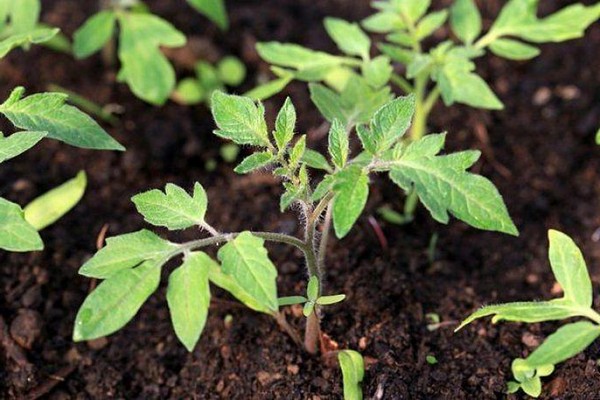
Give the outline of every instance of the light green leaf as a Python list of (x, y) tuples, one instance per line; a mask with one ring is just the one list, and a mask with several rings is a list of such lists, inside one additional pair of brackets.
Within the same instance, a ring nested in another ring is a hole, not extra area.
[(307, 319), (314, 311), (315, 303), (312, 301), (306, 301), (308, 302), (304, 303), (303, 310), (303, 314)]
[(208, 18), (219, 26), (223, 30), (227, 30), (229, 23), (227, 13), (224, 0), (187, 0), (190, 5), (191, 5)]
[(7, 200), (0, 198), (0, 248), (5, 250), (19, 252), (34, 251), (43, 249), (43, 243), (36, 229), (25, 220), (23, 211), (20, 206)]
[(41, 4), (39, 0), (20, 0), (16, 1), (11, 1), (9, 6), (10, 22), (10, 30), (12, 34), (20, 34), (33, 30), (38, 23), (41, 10)]
[(4, 39), (0, 40), (0, 59), (6, 56), (13, 49), (20, 46), (26, 46), (30, 44), (40, 44), (48, 41), (57, 35), (60, 29), (56, 28), (37, 28), (27, 32), (14, 34)]
[(246, 144), (258, 146), (267, 146), (269, 142), (266, 123), (264, 117), (264, 109), (260, 103), (258, 105), (249, 98), (226, 94), (216, 91), (212, 97), (211, 106), (213, 117), (219, 129), (214, 131), (215, 135), (231, 140), (236, 143), (242, 145)]
[(106, 240), (106, 246), (100, 250), (88, 261), (79, 269), (79, 274), (89, 277), (104, 279), (108, 278), (122, 270), (130, 269), (138, 265), (147, 260), (164, 260), (168, 259), (178, 246), (161, 238), (152, 232), (147, 230), (142, 230), (136, 232), (113, 237)]
[(285, 296), (287, 297), (282, 297), (278, 298), (278, 303), (280, 307), (285, 306), (300, 304), (306, 303), (307, 299), (307, 298), (303, 296)]
[(555, 365), (568, 359), (576, 355), (584, 350), (600, 336), (600, 326), (587, 321), (581, 321), (564, 325), (546, 339), (543, 344), (527, 357), (526, 362), (529, 366), (536, 368), (540, 366), (551, 365)]
[(293, 76), (291, 73), (290, 75), (276, 79), (255, 87), (243, 95), (250, 98), (256, 100), (264, 100), (271, 97), (280, 92), (293, 80)]
[(282, 150), (287, 146), (293, 137), (296, 123), (296, 111), (291, 99), (287, 97), (284, 104), (277, 115), (275, 126), (275, 130), (273, 134), (278, 149)]
[(378, 33), (387, 33), (400, 30), (405, 28), (406, 26), (400, 14), (395, 12), (386, 11), (382, 11), (371, 15), (363, 20), (361, 24), (367, 30), (371, 32)]
[(272, 153), (268, 151), (263, 152), (258, 152), (251, 155), (245, 158), (234, 170), (237, 174), (245, 174), (267, 166), (275, 159)]
[(456, 0), (451, 8), (450, 21), (453, 32), (461, 41), (468, 45), (472, 44), (477, 37), (481, 34), (482, 26), (482, 21), (480, 13), (474, 0)]
[(275, 267), (268, 257), (267, 251), (264, 245), (264, 240), (253, 235), (249, 232), (243, 232), (218, 250), (218, 258), (222, 264), (222, 269), (224, 273), (232, 277), (238, 285), (254, 299), (258, 301), (274, 313), (278, 310), (277, 293), (276, 283), (277, 271)]
[(110, 39), (115, 29), (116, 17), (113, 11), (104, 10), (92, 16), (74, 33), (73, 40), (73, 53), (76, 58), (81, 59), (87, 57), (103, 48)]
[(164, 193), (158, 189), (154, 189), (134, 196), (132, 200), (140, 214), (142, 214), (147, 222), (156, 226), (163, 226), (171, 230), (176, 230), (185, 229), (195, 225), (201, 225), (203, 224), (208, 202), (205, 190), (199, 183), (195, 183), (192, 197), (183, 189), (176, 185), (170, 183), (166, 185)]
[(286, 67), (295, 69), (295, 78), (303, 80), (321, 80), (325, 78), (327, 74), (337, 67), (342, 66), (346, 60), (342, 57), (338, 57), (322, 52), (316, 51), (294, 44), (274, 42), (257, 43), (256, 48), (260, 56), (268, 63), (282, 67)]
[(341, 51), (349, 55), (359, 56), (364, 59), (368, 59), (370, 50), (371, 42), (369, 38), (362, 30), (358, 24), (348, 22), (344, 20), (336, 18), (329, 17), (325, 19), (324, 24), (327, 32)]
[(173, 326), (178, 338), (190, 353), (194, 349), (205, 326), (210, 304), (209, 271), (210, 265), (215, 263), (208, 255), (202, 252), (194, 252), (186, 256), (182, 265), (173, 271), (170, 275), (166, 295)]
[(328, 172), (332, 172), (332, 168), (325, 157), (320, 153), (316, 151), (310, 149), (306, 149), (301, 159), (301, 162), (304, 162), (307, 166), (311, 168), (323, 170)]
[(418, 23), (415, 31), (415, 35), (418, 40), (422, 40), (428, 37), (441, 27), (446, 21), (448, 17), (448, 10), (441, 10), (439, 11), (433, 12), (425, 17)]
[(509, 39), (497, 39), (489, 45), (491, 51), (498, 56), (514, 60), (527, 60), (535, 57), (540, 54), (540, 50), (534, 46), (528, 45), (518, 41)]
[(364, 378), (364, 362), (360, 353), (352, 350), (343, 350), (338, 353), (338, 359), (343, 376), (344, 398), (346, 400), (362, 400), (363, 396), (361, 384)]
[(484, 80), (476, 74), (471, 71), (471, 63), (466, 60), (456, 59), (445, 64), (437, 78), (444, 103), (448, 106), (456, 102), (469, 105), (473, 107), (496, 110), (503, 109), (503, 105)]
[(400, 46), (385, 43), (381, 43), (377, 46), (381, 52), (386, 55), (391, 59), (395, 61), (404, 65), (409, 65), (417, 53), (410, 49), (406, 49)]
[(84, 171), (80, 171), (76, 177), (38, 197), (28, 204), (24, 209), (24, 217), (29, 224), (39, 231), (52, 224), (72, 209), (81, 199), (84, 195), (87, 183), (87, 178)]
[(362, 212), (367, 202), (369, 190), (369, 183), (367, 174), (361, 168), (354, 166), (350, 166), (336, 174), (333, 188), (335, 195), (333, 202), (333, 210), (332, 214), (335, 233), (338, 238), (343, 238), (350, 230)]
[(134, 94), (143, 100), (155, 105), (162, 105), (169, 97), (175, 86), (175, 72), (172, 66), (160, 50), (160, 46), (169, 47), (182, 47), (186, 42), (185, 36), (166, 21), (154, 15), (137, 13), (121, 13), (118, 18), (120, 26), (120, 38), (118, 55), (122, 65), (119, 77), (127, 83)]
[(13, 134), (8, 137), (4, 137), (0, 131), (0, 163), (15, 157), (21, 154), (34, 146), (46, 136), (47, 132), (33, 132), (30, 131), (26, 132), (18, 132)]
[(180, 104), (187, 105), (191, 105), (198, 104), (205, 99), (207, 94), (205, 89), (203, 88), (198, 80), (194, 78), (185, 78), (179, 82), (171, 96), (174, 101)]
[(328, 150), (334, 165), (340, 169), (344, 167), (347, 161), (349, 150), (349, 141), (348, 134), (339, 120), (335, 119), (332, 123), (329, 131), (328, 140)]
[(25, 90), (21, 87), (14, 89), (10, 96), (0, 107), (0, 113), (4, 114), (16, 127), (32, 131), (47, 132), (47, 138), (59, 140), (74, 146), (93, 149), (112, 150), (125, 150), (122, 146), (105, 132), (92, 118), (78, 109), (64, 103), (68, 96), (60, 93), (44, 93), (32, 95), (22, 98)]
[(319, 295), (319, 281), (318, 277), (313, 275), (309, 279), (307, 286), (307, 297), (309, 301), (315, 302), (317, 299)]
[(346, 294), (340, 294), (336, 295), (322, 296), (316, 300), (316, 304), (323, 305), (330, 305), (335, 304), (341, 302), (346, 298)]
[(73, 333), (73, 340), (77, 342), (102, 337), (113, 333), (120, 329), (132, 319), (147, 299), (158, 287), (160, 280), (162, 262), (155, 260), (145, 262), (136, 268), (121, 270), (104, 281), (87, 297), (77, 313)]
[(600, 145), (600, 129), (598, 129), (597, 133), (596, 131), (595, 141), (597, 145)]
[(369, 61), (364, 63), (363, 62), (362, 71), (364, 76), (367, 82), (374, 88), (380, 88), (388, 83), (390, 79), (393, 69), (390, 63), (390, 59), (386, 56), (379, 56)]
[(527, 379), (520, 383), (520, 386), (526, 394), (535, 398), (539, 397), (542, 391), (541, 380), (539, 377), (535, 376), (530, 379)]
[(395, 161), (390, 173), (390, 178), (397, 184), (406, 191), (415, 190), (421, 201), (437, 221), (444, 223), (449, 221), (448, 212), (472, 226), (481, 229), (503, 232), (513, 235), (518, 235), (518, 231), (511, 219), (501, 196), (493, 184), (487, 178), (464, 171), (477, 160), (478, 152), (461, 152), (449, 155), (439, 156), (434, 156), (423, 154), (421, 145), (437, 138), (443, 140), (446, 135), (429, 135), (424, 139), (410, 144), (400, 159)]
[(389, 149), (403, 137), (411, 123), (415, 107), (415, 100), (413, 95), (400, 97), (393, 100), (378, 110), (373, 117), (368, 131), (363, 130), (359, 131), (359, 136), (363, 144), (364, 148), (372, 154), (379, 154)]
[(592, 306), (593, 298), (592, 285), (583, 255), (573, 240), (565, 234), (555, 230), (549, 230), (548, 234), (550, 243), (549, 252), (549, 258), (553, 273), (564, 292), (564, 300), (575, 305), (587, 308)]
[(560, 320), (576, 316), (580, 316), (588, 310), (575, 307), (559, 300), (553, 300), (549, 301), (529, 302), (516, 302), (496, 305), (492, 305), (483, 307), (464, 320), (456, 330), (456, 332), (477, 319), (493, 315), (492, 321), (495, 323), (502, 320), (531, 323), (547, 321)]
[(217, 66), (216, 66), (219, 79), (225, 84), (229, 86), (235, 87), (240, 85), (244, 80), (246, 76), (247, 72), (245, 64), (238, 58), (234, 56), (226, 56), (218, 62)]

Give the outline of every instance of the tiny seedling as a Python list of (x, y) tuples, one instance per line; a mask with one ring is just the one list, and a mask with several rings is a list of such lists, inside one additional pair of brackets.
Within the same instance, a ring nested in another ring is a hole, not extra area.
[[(260, 43), (256, 47), (261, 57), (272, 65), (272, 71), (277, 78), (246, 93), (257, 100), (267, 98), (282, 90), (293, 80), (308, 81), (312, 100), (328, 120), (336, 118), (345, 124), (352, 120), (361, 123), (370, 120), (373, 114), (387, 99), (393, 89), (415, 96), (415, 116), (407, 140), (418, 140), (428, 133), (428, 116), (441, 97), (446, 107), (458, 103), (485, 109), (502, 109), (503, 105), (486, 81), (476, 71), (476, 61), (490, 51), (497, 56), (514, 60), (527, 60), (535, 57), (541, 52), (535, 44), (563, 41), (581, 37), (588, 26), (600, 17), (600, 4), (589, 6), (573, 4), (543, 18), (537, 16), (538, 0), (509, 0), (489, 29), (484, 33), (481, 15), (474, 0), (455, 0), (451, 8), (430, 11), (430, 0), (379, 0), (372, 3), (377, 12), (362, 21), (361, 25), (334, 18), (326, 18), (324, 24), (327, 32), (344, 55), (335, 55), (310, 49), (294, 44), (274, 42)], [(417, 193), (410, 193), (405, 203), (403, 215), (385, 214), (398, 223), (411, 222), (417, 203)], [(374, 43), (380, 53), (372, 57), (372, 41), (363, 29), (385, 36), (385, 40)], [(447, 32), (445, 37), (431, 35), (437, 32)], [(447, 21), (450, 29), (440, 30)]]
[(338, 362), (339, 362), (343, 377), (343, 384), (344, 400), (362, 400), (363, 396), (361, 384), (364, 378), (364, 360), (360, 353), (353, 350), (343, 350), (338, 353)]
[[(131, 320), (146, 300), (159, 286), (162, 268), (169, 260), (178, 259), (180, 266), (171, 272), (167, 288), (167, 301), (176, 335), (189, 351), (193, 350), (201, 335), (209, 309), (211, 284), (226, 290), (251, 309), (271, 315), (291, 337), (310, 353), (317, 353), (321, 336), (320, 317), (324, 307), (344, 300), (344, 294), (326, 295), (323, 287), (327, 246), (330, 230), (339, 238), (345, 237), (358, 220), (368, 200), (370, 177), (374, 173), (388, 174), (392, 181), (405, 189), (414, 188), (435, 219), (447, 223), (450, 213), (477, 228), (517, 234), (500, 194), (488, 179), (465, 171), (479, 158), (479, 152), (470, 150), (441, 156), (445, 134), (430, 135), (408, 144), (401, 141), (412, 120), (415, 105), (413, 96), (388, 99), (366, 124), (356, 126), (334, 119), (329, 132), (327, 155), (308, 148), (306, 135), (296, 135), (296, 110), (288, 98), (278, 113), (273, 130), (268, 129), (263, 105), (248, 98), (214, 92), (211, 102), (212, 113), (217, 126), (216, 135), (238, 145), (251, 147), (254, 152), (241, 161), (234, 171), (242, 175), (259, 170), (269, 170), (283, 182), (283, 192), (279, 204), (282, 212), (291, 207), (298, 212), (302, 233), (299, 237), (275, 232), (221, 232), (207, 222), (206, 214), (208, 201), (204, 188), (197, 182), (191, 195), (179, 186), (168, 183), (164, 191), (153, 190), (133, 196), (133, 203), (148, 223), (172, 230), (200, 227), (210, 236), (179, 244), (163, 239), (148, 229), (109, 238), (105, 247), (82, 266), (80, 274), (104, 281), (86, 298), (77, 315), (73, 335), (75, 341), (92, 339), (112, 334)], [(303, 254), (308, 276), (306, 295), (279, 297), (276, 284), (277, 269), (268, 256), (265, 241), (281, 243), (295, 247)], [(285, 319), (279, 307), (302, 303), (307, 320), (303, 342)], [(216, 261), (202, 250), (209, 246), (219, 247)]]
[[(0, 132), (0, 164), (29, 150), (44, 138), (59, 140), (77, 147), (104, 150), (125, 150), (122, 146), (105, 132), (94, 120), (76, 108), (66, 104), (67, 95), (59, 93), (42, 93), (24, 97), (24, 89), (20, 87), (14, 90), (6, 101), (0, 105), (0, 114), (4, 115), (15, 127), (23, 130), (6, 137)], [(40, 250), (44, 247), (38, 231), (53, 223), (72, 208), (80, 199), (85, 189), (86, 183), (85, 175), (82, 171), (77, 177), (33, 201), (24, 210), (18, 205), (0, 197), (0, 249), (18, 252)]]
[(210, 99), (215, 91), (225, 91), (225, 87), (237, 87), (242, 83), (246, 75), (246, 67), (237, 57), (229, 56), (221, 60), (214, 66), (207, 62), (201, 61), (195, 65), (196, 78), (185, 78), (179, 82), (171, 97), (174, 101), (184, 105), (194, 105), (204, 102), (208, 104)]
[(563, 297), (547, 301), (517, 302), (483, 307), (463, 321), (458, 330), (480, 318), (491, 316), (494, 323), (504, 320), (531, 323), (579, 318), (586, 318), (587, 321), (572, 322), (565, 324), (547, 338), (545, 342), (524, 359), (518, 358), (512, 362), (512, 371), (515, 381), (508, 382), (508, 392), (513, 393), (521, 389), (530, 396), (538, 397), (542, 391), (541, 378), (549, 375), (553, 372), (556, 365), (582, 352), (600, 336), (600, 314), (592, 308), (593, 302), (593, 293), (591, 280), (582, 253), (573, 240), (561, 232), (549, 230), (549, 260), (554, 275), (563, 290)]

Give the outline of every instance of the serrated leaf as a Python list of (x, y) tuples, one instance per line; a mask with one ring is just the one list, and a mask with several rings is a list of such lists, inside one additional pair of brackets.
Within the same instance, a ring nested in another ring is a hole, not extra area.
[(335, 304), (341, 302), (346, 298), (346, 294), (340, 294), (336, 295), (322, 296), (316, 300), (316, 304), (323, 305), (330, 305)]
[(0, 132), (0, 163), (6, 161), (19, 155), (33, 147), (48, 134), (45, 132), (34, 132), (28, 131), (26, 132), (18, 132), (11, 135), (8, 137), (4, 137)]
[(563, 290), (565, 300), (579, 306), (587, 308), (592, 307), (593, 297), (592, 285), (583, 255), (573, 240), (565, 234), (555, 230), (550, 230), (548, 234), (550, 243), (549, 252), (549, 258), (553, 273), (557, 281)]
[(587, 321), (581, 321), (579, 322), (571, 323), (563, 326), (545, 340), (544, 343), (526, 358), (526, 363), (530, 366), (534, 368), (547, 365), (555, 365), (568, 359), (576, 355), (584, 350), (600, 336), (600, 326)]
[(208, 255), (202, 252), (194, 252), (186, 256), (182, 265), (170, 273), (166, 296), (173, 326), (178, 338), (190, 352), (194, 349), (204, 328), (206, 321), (210, 304), (209, 271), (210, 265), (215, 263)]
[(135, 315), (150, 295), (159, 287), (162, 263), (155, 260), (145, 262), (138, 267), (120, 271), (102, 282), (85, 300), (78, 311), (74, 325), (73, 336), (74, 341), (90, 340), (109, 335), (124, 327)]
[(234, 170), (237, 174), (245, 174), (267, 166), (274, 160), (273, 155), (268, 151), (255, 153), (245, 158)]
[(113, 11), (105, 10), (99, 12), (91, 17), (74, 33), (73, 40), (73, 53), (76, 58), (81, 59), (87, 57), (103, 48), (110, 39), (115, 29), (116, 21), (116, 17)]
[(432, 13), (426, 16), (418, 23), (416, 27), (415, 34), (417, 40), (422, 40), (428, 37), (441, 27), (446, 21), (448, 17), (448, 10), (440, 10)]
[(527, 60), (535, 57), (540, 54), (540, 50), (534, 46), (528, 45), (518, 41), (509, 39), (498, 39), (491, 43), (489, 47), (492, 52), (498, 56), (513, 60)]
[(238, 285), (254, 299), (262, 304), (268, 309), (275, 313), (278, 309), (276, 280), (277, 274), (277, 270), (269, 258), (264, 244), (264, 240), (253, 235), (249, 232), (243, 232), (219, 249), (218, 254), (218, 258), (221, 262), (223, 272), (233, 278)]
[(80, 268), (79, 274), (89, 277), (103, 279), (109, 278), (119, 271), (132, 268), (147, 260), (166, 260), (177, 249), (177, 245), (161, 238), (152, 232), (147, 230), (141, 230), (136, 232), (113, 237), (106, 239), (106, 246), (100, 250)]
[(467, 172), (463, 169), (472, 164), (477, 154), (472, 152), (441, 156), (424, 156), (419, 149), (418, 141), (410, 145), (399, 160), (394, 161), (395, 166), (391, 169), (390, 178), (397, 184), (406, 191), (415, 190), (421, 201), (437, 221), (444, 223), (449, 221), (448, 212), (472, 226), (482, 229), (502, 232), (517, 236), (518, 232), (511, 219), (501, 196), (493, 184), (484, 177)]
[(156, 226), (163, 226), (171, 230), (176, 230), (185, 229), (195, 225), (201, 225), (203, 224), (208, 202), (206, 193), (204, 189), (199, 183), (195, 183), (192, 197), (183, 189), (176, 185), (170, 183), (166, 185), (164, 192), (155, 189), (135, 195), (132, 200), (138, 211), (144, 218), (147, 222)]
[(313, 192), (311, 198), (312, 201), (318, 201), (324, 197), (333, 187), (335, 179), (333, 175), (326, 175), (321, 182), (318, 183)]
[(0, 198), (0, 248), (5, 250), (19, 252), (34, 251), (43, 249), (43, 243), (36, 229), (25, 220), (23, 211), (20, 206), (7, 200)]
[(302, 135), (296, 142), (292, 148), (289, 155), (289, 163), (291, 168), (295, 168), (298, 164), (304, 155), (306, 148), (306, 135)]
[(393, 69), (390, 63), (390, 59), (386, 56), (378, 56), (367, 62), (363, 63), (362, 70), (364, 76), (369, 85), (375, 88), (380, 88), (388, 83), (390, 79)]
[(336, 119), (332, 122), (329, 132), (328, 139), (328, 150), (333, 164), (340, 169), (344, 167), (347, 161), (349, 152), (349, 141), (348, 134), (340, 121)]
[(347, 400), (363, 400), (363, 395), (361, 385), (364, 378), (364, 363), (363, 358), (360, 353), (352, 350), (343, 350), (338, 353), (338, 359), (343, 377), (344, 399)]
[(373, 154), (378, 154), (387, 150), (399, 140), (403, 137), (411, 123), (415, 108), (415, 100), (413, 95), (401, 97), (394, 100), (385, 105), (376, 112), (371, 122), (369, 135), (371, 143), (372, 150), (365, 148)]
[(226, 94), (218, 91), (213, 94), (211, 102), (211, 106), (213, 117), (219, 129), (214, 131), (215, 135), (231, 140), (236, 143), (242, 145), (246, 145), (265, 146), (269, 143), (267, 135), (267, 129), (264, 117), (264, 108), (253, 101), (249, 98)]
[(80, 171), (76, 177), (38, 197), (28, 204), (24, 209), (24, 217), (29, 224), (39, 231), (54, 223), (68, 212), (79, 203), (85, 192), (87, 182), (87, 178), (84, 171)]
[(175, 86), (175, 71), (159, 47), (182, 47), (186, 42), (185, 36), (166, 21), (154, 15), (137, 13), (121, 13), (118, 18), (120, 27), (120, 35), (118, 55), (122, 65), (119, 75), (121, 79), (127, 83), (134, 94), (143, 100), (155, 105), (162, 105), (169, 97)]
[(368, 183), (369, 185), (368, 177), (360, 167), (350, 166), (336, 174), (333, 189), (335, 194), (332, 211), (334, 229), (337, 237), (342, 238), (348, 233), (362, 212), (367, 202), (369, 190)]
[(21, 87), (14, 89), (9, 98), (0, 107), (0, 113), (4, 114), (16, 127), (32, 131), (47, 132), (47, 138), (59, 140), (71, 145), (84, 148), (108, 150), (125, 150), (120, 144), (110, 136), (90, 117), (78, 109), (64, 103), (68, 96), (60, 93), (44, 93), (31, 95), (23, 98), (24, 89)]
[(456, 0), (450, 10), (450, 24), (455, 35), (463, 42), (468, 45), (472, 44), (477, 37), (481, 34), (482, 26), (482, 21), (480, 13), (474, 0)]
[(278, 114), (276, 119), (275, 128), (273, 135), (278, 149), (284, 149), (289, 143), (293, 137), (296, 123), (296, 110), (291, 100), (288, 96), (285, 102)]
[(349, 55), (359, 56), (364, 59), (368, 59), (370, 50), (371, 42), (369, 38), (362, 30), (359, 25), (355, 23), (351, 23), (341, 19), (329, 17), (325, 19), (324, 24), (327, 32), (341, 51)]
[(456, 102), (469, 105), (473, 107), (496, 110), (503, 109), (503, 105), (484, 80), (476, 74), (472, 72), (471, 62), (464, 59), (455, 59), (445, 64), (437, 78), (444, 103), (448, 106)]
[(332, 168), (326, 158), (320, 153), (311, 149), (306, 149), (300, 161), (304, 163), (310, 168), (323, 170), (328, 172), (332, 172)]
[(208, 18), (219, 26), (222, 30), (226, 30), (228, 28), (229, 22), (224, 0), (187, 0), (190, 5), (191, 5)]

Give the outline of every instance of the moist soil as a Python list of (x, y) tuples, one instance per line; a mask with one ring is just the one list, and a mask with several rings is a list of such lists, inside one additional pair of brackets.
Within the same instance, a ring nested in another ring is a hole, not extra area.
[[(383, 204), (400, 207), (403, 195), (384, 179), (374, 179), (366, 212), (346, 239), (330, 243), (325, 286), (328, 293), (347, 293), (348, 300), (325, 311), (322, 329), (343, 348), (358, 349), (366, 357), (365, 399), (503, 399), (512, 359), (529, 354), (559, 323), (529, 324), (478, 322), (458, 333), (452, 333), (458, 321), (484, 303), (549, 298), (560, 294), (547, 264), (547, 229), (556, 228), (571, 234), (584, 251), (596, 289), (600, 286), (600, 152), (592, 137), (600, 122), (600, 26), (594, 26), (584, 39), (542, 47), (542, 56), (530, 62), (517, 63), (487, 55), (478, 67), (507, 106), (503, 111), (489, 112), (458, 106), (448, 109), (439, 105), (432, 114), (431, 131), (448, 131), (448, 149), (481, 149), (484, 157), (474, 168), (498, 186), (521, 233), (519, 238), (476, 230), (454, 220), (446, 226), (435, 223), (421, 208), (414, 223), (400, 227), (384, 222), (375, 211)], [(28, 52), (15, 51), (0, 64), (0, 84), (4, 98), (15, 85), (25, 85), (30, 93), (45, 90), (50, 82), (61, 85), (102, 104), (112, 104), (122, 111), (119, 126), (105, 128), (128, 148), (126, 153), (91, 152), (48, 140), (0, 169), (1, 195), (22, 204), (86, 169), (90, 186), (82, 202), (62, 220), (42, 233), (47, 250), (29, 254), (0, 253), (0, 398), (101, 399), (117, 398), (138, 399), (341, 399), (341, 372), (302, 352), (269, 318), (245, 309), (218, 290), (202, 337), (194, 352), (189, 354), (173, 335), (165, 299), (165, 281), (130, 324), (107, 339), (75, 344), (70, 337), (77, 308), (96, 283), (77, 274), (78, 267), (95, 252), (97, 236), (105, 226), (111, 236), (145, 227), (129, 199), (136, 193), (172, 182), (190, 188), (196, 180), (207, 188), (210, 203), (208, 220), (222, 230), (252, 229), (299, 233), (294, 211), (281, 215), (277, 205), (281, 187), (267, 173), (238, 177), (218, 155), (222, 142), (211, 134), (212, 121), (206, 107), (184, 107), (171, 103), (161, 108), (150, 107), (132, 96), (125, 86), (115, 83), (115, 68), (105, 66), (98, 55), (82, 62), (37, 46)], [(168, 19), (192, 38), (193, 45), (172, 55), (180, 76), (191, 75), (189, 65), (199, 56), (213, 61), (227, 54), (237, 54), (249, 67), (249, 76), (240, 92), (268, 77), (268, 66), (261, 62), (253, 48), (256, 41), (274, 40), (297, 42), (313, 48), (335, 51), (320, 21), (329, 14), (357, 21), (371, 12), (367, 1), (333, 0), (270, 0), (230, 1), (231, 30), (224, 34), (181, 2), (148, 1), (152, 10)], [(600, 399), (600, 342), (560, 366), (544, 383), (543, 399)], [(323, 148), (322, 120), (309, 100), (305, 84), (293, 84), (281, 95), (266, 102), (270, 121), (286, 95), (291, 96), (299, 112), (299, 131), (308, 133), (310, 146)], [(94, 11), (96, 1), (45, 1), (43, 19), (70, 34)], [(281, 295), (303, 293), (305, 276), (300, 255), (287, 247), (269, 246), (279, 270), (278, 284)], [(486, 1), (483, 10), (486, 22), (499, 11), (502, 1)], [(298, 309), (290, 309), (288, 317), (299, 330), (304, 322)], [(545, 1), (542, 12), (552, 12), (568, 1)], [(442, 322), (435, 329), (428, 329), (427, 313), (436, 313)], [(172, 239), (189, 240), (198, 232), (186, 232)], [(215, 171), (204, 168), (212, 159), (218, 161)], [(429, 354), (438, 360), (433, 366), (425, 360)], [(379, 225), (386, 241), (375, 233)], [(594, 304), (600, 309), (600, 296), (596, 295)]]

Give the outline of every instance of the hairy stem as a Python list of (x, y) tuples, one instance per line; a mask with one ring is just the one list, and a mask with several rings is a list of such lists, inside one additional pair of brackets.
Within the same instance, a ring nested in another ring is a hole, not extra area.
[[(192, 241), (180, 244), (175, 253), (176, 254), (195, 249), (203, 248), (209, 246), (214, 245), (231, 240), (238, 236), (242, 232), (236, 232), (234, 233), (227, 233), (221, 234), (207, 238)], [(295, 237), (286, 234), (267, 232), (249, 232), (252, 234), (265, 240), (275, 242), (291, 245), (296, 247), (305, 253), (309, 250), (303, 241)]]
[(323, 223), (321, 237), (319, 245), (317, 266), (321, 274), (324, 268), (326, 259), (327, 244), (328, 242), (332, 219), (332, 206), (331, 201), (328, 205)]
[(297, 332), (288, 322), (285, 316), (282, 312), (278, 312), (273, 314), (275, 318), (281, 329), (287, 333), (290, 337), (298, 346), (302, 347), (302, 340)]
[(317, 314), (317, 308), (311, 313), (307, 319), (306, 324), (304, 344), (305, 349), (308, 353), (313, 354), (317, 354), (319, 347), (320, 339), (321, 335), (320, 322), (319, 318)]

